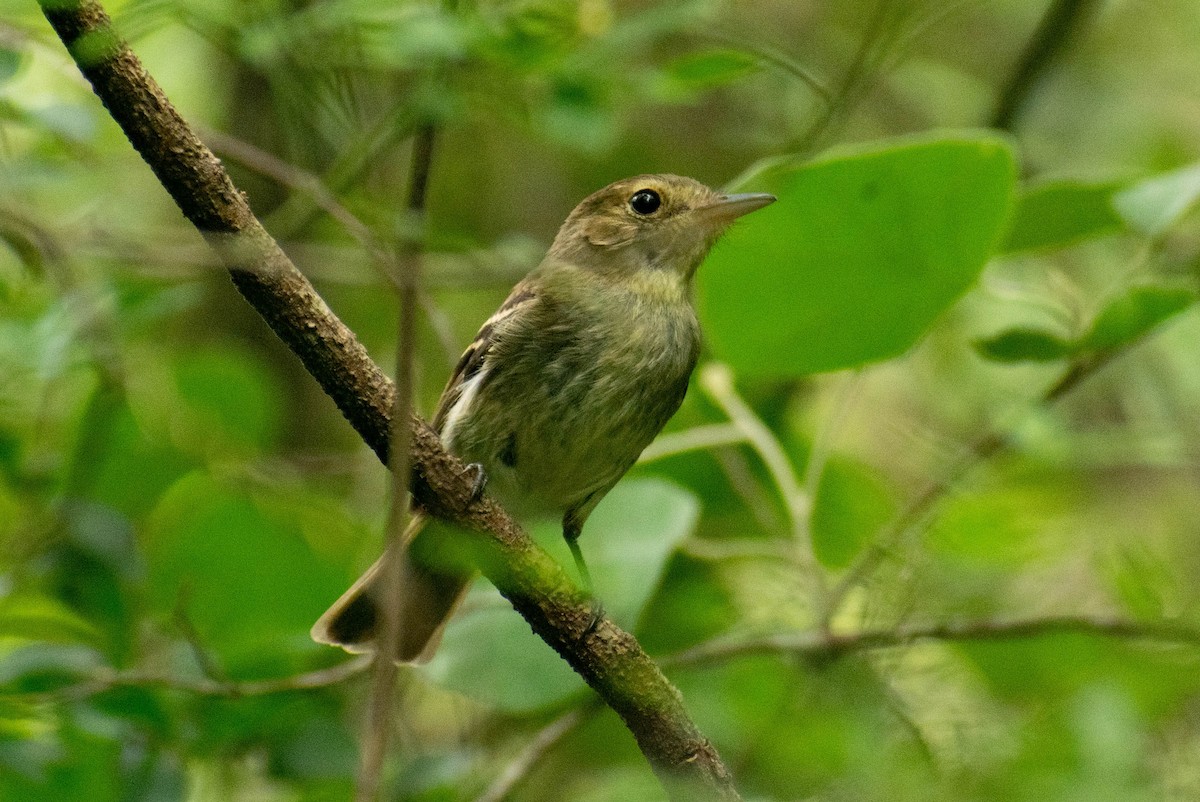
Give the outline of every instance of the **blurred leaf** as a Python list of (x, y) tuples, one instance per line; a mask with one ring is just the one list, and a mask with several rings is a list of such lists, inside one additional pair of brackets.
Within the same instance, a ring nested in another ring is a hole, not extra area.
[(669, 561), (662, 584), (651, 600), (643, 617), (645, 625), (640, 628), (639, 639), (645, 649), (651, 654), (672, 653), (697, 644), (727, 629), (737, 621), (737, 612), (721, 581), (719, 568), (710, 562), (697, 560), (682, 554), (676, 554)]
[(0, 686), (13, 693), (37, 693), (51, 691), (73, 683), (93, 673), (104, 665), (104, 661), (99, 653), (92, 648), (76, 643), (59, 643), (36, 642), (0, 651)]
[(186, 352), (175, 366), (175, 378), (179, 394), (178, 403), (172, 405), (176, 414), (174, 432), (177, 438), (199, 453), (211, 453), (214, 446), (221, 444), (233, 450), (261, 449), (269, 446), (279, 431), (281, 413), (279, 401), (283, 396), (267, 366), (245, 350), (207, 348), (198, 351)]
[(1002, 231), (1011, 204), (1015, 167), (1008, 143), (992, 136), (963, 134), (904, 139), (826, 156), (802, 167), (769, 175), (766, 185), (780, 200), (740, 222), (699, 272), (700, 310), (715, 351), (742, 373), (760, 375), (796, 375), (839, 369), (897, 356), (914, 344), (931, 323), (975, 281)]
[(835, 569), (847, 566), (876, 532), (893, 517), (896, 511), (895, 501), (889, 489), (877, 475), (864, 466), (840, 459), (831, 459), (824, 469), (814, 503), (811, 526), (815, 556), (826, 567)]
[(95, 627), (57, 600), (40, 596), (14, 595), (0, 599), (0, 638), (7, 637), (62, 643), (82, 642), (94, 643), (99, 634)]
[[(315, 650), (307, 631), (322, 611), (343, 590), (341, 571), (318, 558), (300, 530), (295, 513), (288, 509), (287, 499), (273, 498), (264, 490), (216, 478), (200, 471), (180, 478), (163, 497), (147, 525), (144, 547), (148, 564), (148, 589), (152, 607), (161, 615), (170, 617), (180, 604), (207, 647), (219, 655), (228, 671), (257, 676), (292, 667), (295, 657)], [(293, 502), (301, 508), (305, 501), (300, 497)]]
[(1129, 225), (1147, 236), (1156, 237), (1166, 232), (1187, 214), (1200, 198), (1200, 164), (1192, 165), (1142, 181), (1117, 194), (1114, 199), (1116, 209)]
[[(660, 582), (667, 559), (678, 543), (692, 531), (699, 512), (696, 499), (689, 492), (660, 480), (645, 479), (620, 483), (601, 503), (586, 524), (581, 544), (595, 583), (595, 591), (607, 614), (625, 629), (634, 629), (646, 604)], [(494, 594), (476, 594), (472, 597), (485, 606), (452, 620), (438, 653), (426, 668), (431, 679), (507, 711), (530, 711), (557, 703), (582, 689), (582, 680), (529, 629), (529, 625), (505, 604), (485, 601)], [(566, 567), (573, 564), (557, 525), (533, 527), (538, 541)]]
[(0, 46), (0, 84), (6, 83), (14, 77), (20, 69), (22, 61), (22, 52), (5, 46)]
[(558, 80), (553, 86), (545, 104), (540, 109), (541, 123), (547, 133), (556, 143), (584, 152), (600, 152), (612, 146), (616, 140), (618, 132), (617, 122), (606, 96), (606, 89), (601, 83), (577, 76)]
[(689, 53), (673, 61), (666, 67), (663, 76), (668, 88), (680, 93), (688, 93), (710, 89), (731, 83), (759, 69), (758, 59), (753, 55), (737, 50), (725, 48)]
[(1039, 636), (1015, 640), (966, 642), (955, 646), (977, 664), (993, 691), (1005, 699), (1064, 703), (1078, 690), (1099, 681), (1115, 682), (1125, 691), (1143, 713), (1149, 716), (1161, 715), (1200, 691), (1200, 678), (1194, 655), (1179, 648), (1142, 645), (1080, 632)]
[(1006, 487), (956, 496), (944, 503), (927, 536), (928, 547), (934, 552), (958, 557), (968, 564), (1016, 567), (1040, 554), (1041, 539), (1048, 520), (1060, 515), (1068, 502), (1062, 488), (1048, 484), (1040, 486), (1031, 484)]
[(1197, 299), (1196, 292), (1188, 288), (1153, 286), (1135, 287), (1109, 303), (1098, 315), (1090, 331), (1081, 341), (1087, 347), (1100, 350), (1116, 348), (1133, 342), (1172, 317), (1189, 308)]
[[(143, 430), (124, 397), (109, 402), (97, 403), (81, 423), (80, 442), (72, 463), (72, 491), (115, 508), (134, 520), (156, 505), (161, 492), (192, 466), (192, 462), (168, 445)], [(103, 392), (103, 388), (97, 388), (96, 394)]]
[(1054, 249), (1068, 246), (1081, 241), (1119, 232), (1125, 225), (1113, 205), (1114, 196), (1125, 184), (1116, 182), (1091, 183), (1071, 180), (1047, 183), (1024, 190), (1018, 200), (1007, 237), (1000, 249), (1001, 253)]
[(1076, 349), (1076, 345), (1050, 332), (1029, 328), (1013, 328), (974, 343), (977, 352), (984, 358), (1003, 363), (1055, 361), (1071, 355)]

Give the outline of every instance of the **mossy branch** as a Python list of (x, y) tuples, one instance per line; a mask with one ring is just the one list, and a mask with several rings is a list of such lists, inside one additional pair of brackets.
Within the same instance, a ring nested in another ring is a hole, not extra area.
[[(351, 331), (338, 319), (259, 222), (217, 158), (203, 144), (119, 35), (99, 3), (88, 0), (39, 0), (45, 15), (104, 105), (186, 217), (217, 252), (238, 290), (304, 365), (371, 449), (386, 463), (395, 388)], [(739, 799), (727, 768), (684, 710), (681, 697), (633, 637), (606, 618), (589, 630), (592, 607), (563, 571), (496, 503), (487, 498), (471, 501), (472, 477), (445, 449), (426, 422), (414, 416), (412, 450), (414, 501), (426, 511), (482, 534), (471, 542), (481, 569), (541, 638), (557, 651), (623, 720), (673, 799)]]

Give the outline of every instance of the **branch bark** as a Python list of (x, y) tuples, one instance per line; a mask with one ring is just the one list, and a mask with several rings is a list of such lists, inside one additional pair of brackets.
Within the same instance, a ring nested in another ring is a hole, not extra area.
[[(238, 290), (296, 355), (379, 459), (387, 463), (395, 388), (352, 333), (328, 307), (259, 222), (212, 152), (200, 141), (124, 41), (119, 38), (100, 4), (91, 0), (40, 0), (42, 11), (103, 104), (186, 217), (218, 253)], [(447, 453), (428, 424), (414, 416), (412, 424), (412, 491), (415, 502), (427, 512), (484, 535), (466, 539), (479, 567), (539, 635), (562, 656), (623, 720), (672, 799), (739, 799), (730, 775), (716, 751), (686, 713), (680, 695), (632, 637), (606, 618), (590, 629), (592, 606), (557, 564), (489, 497), (471, 502), (471, 478), (460, 462)]]

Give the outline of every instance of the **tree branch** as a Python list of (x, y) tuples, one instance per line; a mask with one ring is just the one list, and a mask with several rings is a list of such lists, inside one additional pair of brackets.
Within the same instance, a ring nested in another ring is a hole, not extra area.
[[(395, 389), (350, 330), (336, 317), (257, 220), (215, 156), (200, 141), (114, 29), (100, 4), (92, 0), (39, 0), (46, 17), (107, 109), (181, 210), (220, 255), (236, 287), (301, 361), (380, 460), (386, 461)], [(426, 511), (488, 536), (465, 539), (478, 565), (540, 637), (556, 650), (623, 720), (670, 795), (677, 799), (739, 799), (728, 771), (716, 751), (687, 715), (679, 694), (631, 636), (605, 617), (591, 628), (592, 605), (556, 563), (489, 497), (471, 501), (471, 478), (424, 421), (413, 418), (413, 498)]]
[(1003, 130), (1012, 130), (1029, 97), (1047, 69), (1077, 31), (1083, 27), (1098, 4), (1095, 0), (1054, 0), (1044, 15), (998, 99), (990, 123), (990, 127)]

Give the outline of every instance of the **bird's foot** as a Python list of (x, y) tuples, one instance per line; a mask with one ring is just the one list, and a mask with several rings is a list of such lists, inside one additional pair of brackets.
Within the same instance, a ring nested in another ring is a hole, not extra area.
[(475, 503), (482, 497), (486, 488), (488, 481), (488, 476), (485, 469), (481, 463), (471, 463), (466, 466), (467, 471), (473, 473), (473, 481), (469, 503)]

